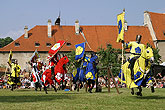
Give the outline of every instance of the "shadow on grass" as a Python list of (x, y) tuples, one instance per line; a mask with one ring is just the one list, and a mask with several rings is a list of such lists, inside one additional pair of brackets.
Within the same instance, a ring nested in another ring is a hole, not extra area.
[(43, 95), (31, 96), (33, 95), (27, 96), (28, 95), (24, 96), (0, 96), (0, 102), (5, 102), (14, 103), (18, 103), (19, 101), (19, 103), (23, 102), (21, 103), (26, 102), (33, 102), (48, 101), (54, 100), (67, 99), (71, 99), (71, 97), (67, 95)]
[(160, 96), (156, 95), (158, 96), (138, 96), (135, 98), (142, 99), (165, 99), (165, 97), (164, 96)]

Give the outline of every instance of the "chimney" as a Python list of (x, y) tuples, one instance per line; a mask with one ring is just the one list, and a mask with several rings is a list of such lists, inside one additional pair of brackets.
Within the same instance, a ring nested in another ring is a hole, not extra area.
[(52, 37), (51, 28), (51, 20), (49, 18), (48, 23), (48, 29), (47, 33), (48, 31), (48, 36), (49, 38)]
[(79, 21), (77, 19), (75, 22), (75, 34), (78, 35), (79, 35), (80, 30)]
[(127, 31), (128, 30), (127, 21), (125, 19), (124, 24), (124, 30)]
[(24, 33), (24, 38), (28, 38), (28, 27), (26, 25), (24, 29), (25, 35)]

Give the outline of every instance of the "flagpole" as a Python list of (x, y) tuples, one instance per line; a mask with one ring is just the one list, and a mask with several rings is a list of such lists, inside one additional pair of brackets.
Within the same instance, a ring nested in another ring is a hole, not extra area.
[[(122, 73), (121, 71), (121, 86), (123, 83), (122, 81), (123, 77), (123, 70), (122, 72), (123, 69), (122, 69), (124, 61), (124, 43), (122, 43), (122, 62), (121, 69)], [(124, 15), (125, 15), (125, 7), (123, 10)], [(123, 28), (124, 29), (123, 34), (123, 40), (124, 38), (124, 33), (125, 29)], [(124, 16), (124, 17), (125, 17), (126, 16)], [(125, 18), (124, 19), (125, 21)], [(125, 23), (124, 22), (124, 24), (125, 24)], [(123, 25), (123, 27), (124, 27), (124, 26)]]
[(89, 43), (88, 43), (86, 38), (84, 34), (81, 29), (80, 27), (80, 32), (83, 37), (89, 48), (93, 51), (90, 46)]
[(124, 57), (123, 56), (123, 52), (124, 54), (123, 49), (123, 42), (122, 45), (122, 60), (121, 71), (122, 71), (121, 74), (121, 86), (123, 83), (122, 84), (123, 75), (123, 71), (122, 70)]

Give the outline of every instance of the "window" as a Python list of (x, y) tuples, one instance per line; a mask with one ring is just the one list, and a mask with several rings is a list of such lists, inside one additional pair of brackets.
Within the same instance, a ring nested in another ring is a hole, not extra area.
[(38, 46), (36, 47), (40, 46), (40, 43), (35, 43), (35, 46)]
[(15, 46), (18, 46), (16, 47), (20, 46), (20, 43), (19, 42), (15, 42)]
[(163, 32), (163, 33), (165, 37), (165, 32)]
[(51, 43), (46, 43), (46, 46), (49, 47), (51, 46)]
[(67, 42), (69, 43), (66, 43), (67, 46), (71, 46), (71, 43)]

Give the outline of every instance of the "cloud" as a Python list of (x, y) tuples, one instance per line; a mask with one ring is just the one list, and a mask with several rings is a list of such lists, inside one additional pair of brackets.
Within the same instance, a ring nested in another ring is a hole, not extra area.
[(7, 34), (1, 35), (0, 34), (0, 38), (10, 37), (15, 40), (21, 36), (23, 33), (24, 35), (24, 31), (22, 30), (14, 31), (13, 30), (9, 31)]

